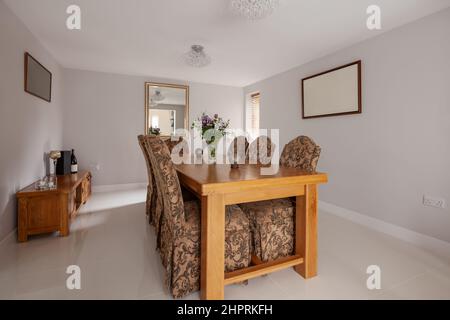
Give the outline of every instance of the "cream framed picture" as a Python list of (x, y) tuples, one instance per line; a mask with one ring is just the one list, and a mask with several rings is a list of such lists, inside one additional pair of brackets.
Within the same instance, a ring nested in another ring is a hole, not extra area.
[(362, 87), (361, 74), (362, 64), (360, 60), (355, 62), (320, 73), (303, 79), (302, 82), (302, 118), (305, 119), (356, 114), (362, 113), (362, 98), (361, 93)]

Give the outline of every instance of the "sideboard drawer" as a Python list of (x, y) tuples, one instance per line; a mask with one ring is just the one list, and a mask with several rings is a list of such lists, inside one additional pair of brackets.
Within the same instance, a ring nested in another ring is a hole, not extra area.
[(26, 200), (26, 207), (25, 211), (26, 213), (27, 227), (30, 232), (37, 231), (45, 230), (49, 232), (59, 230), (60, 224), (60, 207), (59, 199), (58, 195), (54, 195), (50, 196), (40, 197), (35, 197), (31, 199)]

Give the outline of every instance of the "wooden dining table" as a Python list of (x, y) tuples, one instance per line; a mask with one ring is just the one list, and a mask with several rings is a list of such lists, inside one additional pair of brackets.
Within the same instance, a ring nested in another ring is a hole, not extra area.
[[(230, 284), (237, 283), (266, 274), (286, 268), (293, 267), (298, 274), (306, 279), (317, 276), (317, 223), (318, 185), (328, 181), (327, 175), (323, 173), (308, 173), (295, 168), (277, 167), (268, 176), (259, 165), (242, 165), (233, 170), (230, 165), (183, 164), (175, 166), (181, 185), (193, 192), (201, 201), (201, 298), (209, 300), (224, 300), (224, 287)], [(264, 263), (253, 257), (251, 267), (228, 273), (224, 273), (225, 221), (225, 206), (228, 205), (275, 199), (295, 197), (295, 250), (292, 256), (269, 262)]]

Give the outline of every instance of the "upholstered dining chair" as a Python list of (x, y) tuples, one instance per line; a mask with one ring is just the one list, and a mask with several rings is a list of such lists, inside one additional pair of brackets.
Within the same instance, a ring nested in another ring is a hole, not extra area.
[(153, 170), (151, 166), (150, 159), (147, 150), (147, 144), (145, 143), (149, 136), (139, 135), (138, 137), (138, 141), (144, 156), (146, 164), (148, 176), (148, 181), (146, 203), (146, 215), (148, 216), (149, 222), (151, 225), (155, 226), (155, 216), (159, 215), (158, 210), (160, 213), (161, 207), (160, 199), (157, 197), (156, 186), (156, 182), (154, 178)]
[[(200, 288), (200, 252), (201, 246), (200, 205), (198, 201), (183, 201), (179, 180), (167, 146), (160, 138), (152, 137), (146, 140), (148, 154), (153, 171), (158, 193), (163, 201), (163, 210), (160, 219), (161, 230), (158, 241), (161, 259), (166, 271), (166, 282), (173, 297), (180, 298)], [(249, 266), (251, 258), (250, 241), (250, 227), (248, 218), (238, 206), (226, 206), (225, 237), (225, 259), (224, 272), (230, 272)]]
[(234, 138), (228, 149), (227, 155), (228, 159), (231, 164), (237, 163), (240, 164), (244, 164), (246, 160), (246, 157), (249, 146), (249, 143), (247, 137), (243, 136), (239, 136)]
[(186, 140), (182, 137), (178, 137), (178, 139), (175, 138), (177, 137), (172, 137), (164, 141), (168, 147), (170, 154), (179, 144), (180, 146), (179, 150), (179, 155), (182, 156), (185, 151), (189, 152), (189, 146)]
[(266, 165), (270, 164), (272, 158), (275, 150), (276, 146), (271, 140), (268, 136), (260, 136), (252, 142), (249, 147), (247, 152), (246, 161), (252, 164)]
[[(240, 205), (249, 218), (251, 223), (253, 248), (254, 253), (261, 261), (266, 262), (276, 260), (293, 254), (294, 246), (294, 227), (295, 199), (278, 199), (276, 200), (264, 201)], [(283, 150), (280, 160), (280, 165), (283, 166), (299, 168), (307, 172), (315, 172), (320, 155), (321, 149), (313, 140), (305, 136), (300, 136), (288, 143)]]
[[(191, 157), (190, 153), (189, 144), (185, 138), (181, 136), (177, 136), (175, 137), (173, 136), (168, 139), (164, 140), (164, 141), (168, 148), (172, 156), (176, 156), (181, 163), (187, 163), (190, 157)], [(182, 187), (181, 189), (184, 200), (195, 200), (196, 196), (192, 192), (187, 189)]]
[(299, 136), (286, 145), (284, 148), (280, 158), (280, 165), (283, 166), (296, 168), (301, 169), (307, 172), (315, 172), (317, 165), (321, 152), (321, 148), (310, 138), (306, 136)]
[[(150, 224), (156, 228), (156, 233), (159, 234), (159, 227), (156, 223), (161, 213), (162, 207), (161, 199), (158, 196), (156, 189), (156, 184), (153, 172), (147, 150), (147, 144), (144, 142), (151, 137), (154, 137), (154, 135), (147, 135), (149, 136), (139, 135), (138, 138), (139, 144), (144, 155), (145, 160), (147, 168), (148, 177), (148, 181), (146, 203), (146, 214), (148, 217)], [(177, 141), (173, 141), (170, 139), (165, 141), (171, 153), (175, 147), (181, 143), (184, 145), (180, 149), (180, 156), (183, 156), (183, 151), (188, 150), (188, 144), (184, 139), (180, 137)], [(183, 188), (182, 189), (183, 199), (186, 200), (195, 199), (195, 196), (189, 191)]]

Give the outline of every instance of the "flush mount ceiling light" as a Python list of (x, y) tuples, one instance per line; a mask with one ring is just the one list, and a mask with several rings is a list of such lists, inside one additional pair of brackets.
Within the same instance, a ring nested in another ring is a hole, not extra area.
[(151, 96), (150, 106), (153, 107), (155, 107), (159, 104), (157, 103), (165, 100), (165, 96), (162, 95), (160, 90), (156, 89), (155, 92), (156, 93)]
[(275, 9), (279, 4), (279, 0), (231, 0), (231, 6), (232, 10), (238, 14), (247, 18), (251, 20), (256, 20), (264, 18), (272, 14)]
[(152, 100), (156, 102), (159, 102), (164, 100), (165, 98), (161, 93), (161, 91), (159, 90), (155, 90), (155, 94), (152, 96)]
[(200, 45), (192, 45), (190, 51), (186, 53), (184, 58), (186, 63), (190, 66), (199, 68), (204, 67), (210, 64), (211, 63), (211, 59), (209, 55), (207, 55), (204, 51), (204, 47)]

